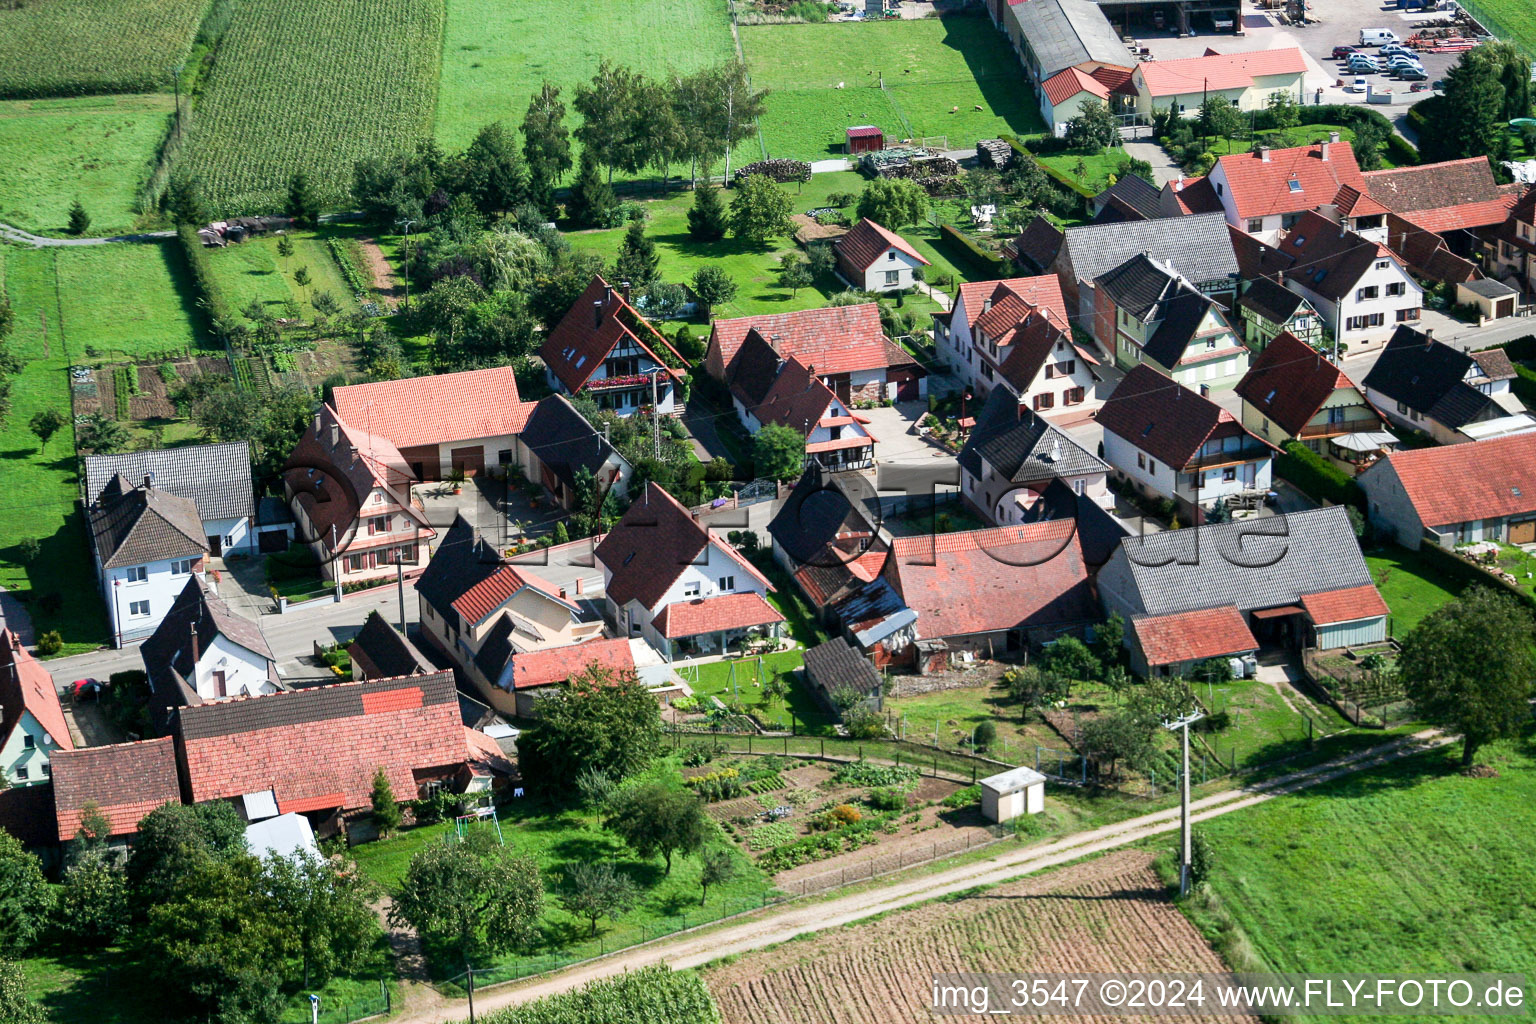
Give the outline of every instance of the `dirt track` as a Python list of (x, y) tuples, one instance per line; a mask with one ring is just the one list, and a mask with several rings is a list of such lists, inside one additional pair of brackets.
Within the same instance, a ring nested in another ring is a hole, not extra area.
[[(755, 918), (658, 941), (528, 981), (477, 994), (477, 1013), (576, 988), (586, 982), (656, 963), (665, 963), (676, 969), (695, 967), (729, 955), (740, 954), (980, 886), (990, 886), (1178, 829), (1179, 810), (1175, 807), (1039, 845), (1013, 849), (992, 858), (830, 900), (789, 904)], [(1261, 783), (1204, 797), (1191, 803), (1194, 822), (1223, 815), (1424, 749), (1454, 742), (1435, 730), (1428, 730)], [(396, 1024), (438, 1024), (467, 1017), (467, 1002), (444, 1000), (438, 1005), (395, 1018)]]

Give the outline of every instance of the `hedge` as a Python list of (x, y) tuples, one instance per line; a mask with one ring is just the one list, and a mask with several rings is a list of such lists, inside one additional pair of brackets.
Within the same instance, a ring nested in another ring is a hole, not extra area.
[(978, 245), (967, 236), (951, 225), (945, 223), (941, 228), (941, 239), (949, 242), (961, 248), (965, 255), (969, 257), (988, 273), (1001, 274), (1001, 260)]
[(1021, 157), (1028, 160), (1041, 170), (1045, 175), (1054, 181), (1066, 187), (1076, 194), (1086, 199), (1091, 199), (1097, 194), (1086, 188), (1070, 177), (1050, 166), (1039, 161), (1033, 152), (1014, 136), (1005, 136), (1005, 140), (1019, 153)]
[(1469, 585), (1492, 586), (1513, 596), (1529, 609), (1536, 610), (1536, 596), (1518, 586), (1510, 584), (1503, 579), (1426, 539), (1418, 549), (1428, 562), (1438, 563), (1438, 575), (1460, 580)]
[(1536, 334), (1528, 334), (1493, 347), (1502, 349), (1513, 362), (1518, 363), (1536, 361)]
[(183, 225), (178, 228), (178, 237), (190, 270), (194, 285), (201, 295), (214, 330), (222, 340), (231, 327), (239, 322), (235, 311), (212, 272), (205, 249), (196, 229), (190, 225)]
[(1316, 500), (1327, 501), (1337, 505), (1352, 505), (1363, 511), (1366, 506), (1364, 494), (1357, 482), (1348, 474), (1333, 465), (1299, 441), (1293, 440), (1285, 443), (1282, 453), (1274, 459), (1274, 472)]
[(1536, 407), (1536, 371), (1519, 363), (1515, 364), (1516, 377), (1510, 382), (1512, 392), (1524, 403), (1529, 407)]

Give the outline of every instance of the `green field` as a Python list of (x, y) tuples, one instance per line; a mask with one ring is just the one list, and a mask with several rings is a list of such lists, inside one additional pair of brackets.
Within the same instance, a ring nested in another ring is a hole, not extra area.
[[(233, 308), (241, 311), (252, 301), (260, 302), (274, 318), (285, 316), (285, 304), (291, 300), (301, 303), (301, 312), (306, 318), (314, 314), (309, 303), (318, 293), (329, 292), (347, 312), (355, 311), (357, 304), (354, 294), (329, 251), (325, 240), (326, 231), (317, 232), (296, 232), (288, 236), (294, 243), (294, 255), (284, 258), (278, 253), (276, 237), (257, 238), (241, 244), (206, 251), (209, 265)], [(292, 275), (301, 267), (308, 269), (313, 282), (306, 288), (298, 287)]]
[(351, 167), (358, 157), (408, 151), (429, 132), (438, 74), (443, 17), (441, 0), (313, 0), (298, 5), (281, 0), (248, 0), (239, 10), (222, 40), (218, 57), (191, 122), (187, 168), (202, 180), (207, 200), (220, 214), (267, 213), (283, 206), (290, 174), (307, 170), (326, 204), (342, 204), (351, 184)]
[[(1484, 971), (1529, 972), (1536, 955), (1536, 755), (1529, 730), (1521, 740), (1484, 747), (1478, 759), (1498, 771), (1497, 778), (1468, 778), (1458, 773), (1459, 746), (1352, 775), (1201, 825), (1215, 849), (1212, 889), (1264, 969), (1313, 973), (1394, 972), (1433, 978), (1439, 972)], [(1218, 930), (1208, 907), (1197, 899), (1186, 907), (1208, 935)]]
[[(1318, 705), (1293, 689), (1286, 687), (1283, 696), (1277, 686), (1256, 680), (1235, 680), (1212, 686), (1193, 684), (1198, 696), (1212, 714), (1228, 713), (1231, 724), (1221, 731), (1200, 733), (1200, 739), (1224, 765), (1243, 770), (1257, 767), (1308, 750), (1310, 736), (1318, 740), (1346, 728), (1346, 724), (1335, 710)], [(1313, 722), (1309, 733), (1308, 718)]]
[(447, 17), (442, 50), (442, 73), (437, 95), (435, 137), (448, 152), (464, 148), (482, 126), (497, 120), (520, 124), (531, 96), (546, 79), (561, 87), (572, 127), (580, 122), (572, 107), (575, 86), (590, 79), (604, 57), (656, 77), (669, 70), (686, 74), (734, 56), (725, 0), (592, 0), (576, 5), (550, 0), (447, 0)]
[(1529, 55), (1536, 55), (1536, 23), (1531, 16), (1531, 9), (1526, 0), (1466, 0), (1461, 5), (1482, 23), (1484, 27), (1501, 39), (1513, 43)]
[[(540, 925), (541, 936), (534, 954), (582, 957), (641, 941), (644, 936), (683, 927), (685, 918), (692, 924), (760, 904), (767, 884), (759, 870), (711, 825), (711, 842), (729, 849), (738, 863), (738, 876), (728, 884), (711, 887), (707, 905), (701, 907), (698, 884), (700, 865), (698, 857), (675, 855), (670, 875), (664, 875), (662, 860), (639, 860), (621, 841), (601, 828), (598, 814), (578, 809), (555, 808), (527, 798), (499, 808), (501, 833), (508, 847), (537, 861), (543, 873), (546, 890), (545, 909)], [(635, 908), (612, 923), (606, 917), (599, 921), (598, 937), (589, 937), (590, 923), (567, 914), (556, 900), (562, 867), (573, 862), (608, 860), (637, 883), (643, 895)], [(364, 873), (389, 889), (397, 887), (407, 872), (411, 857), (426, 845), (445, 841), (453, 825), (439, 824), (408, 830), (390, 839), (362, 844), (349, 851)], [(658, 762), (648, 776), (681, 785), (675, 759)], [(463, 964), (442, 963), (445, 975), (462, 972)], [(511, 956), (505, 962), (515, 964), (523, 958)], [(476, 823), (475, 829), (494, 827), (487, 823)]]
[(34, 0), (0, 5), (0, 97), (26, 97), (150, 91), (172, 85), (172, 68), (185, 60), (210, 0)]
[(1390, 610), (1389, 624), (1391, 635), (1402, 638), (1428, 614), (1456, 597), (1463, 588), (1460, 580), (1447, 577), (1443, 572), (1438, 571), (1418, 552), (1388, 544), (1368, 554), (1366, 560), (1374, 580)]
[[(49, 407), (70, 414), (67, 368), (95, 351), (102, 358), (182, 351), (202, 340), (180, 262), (173, 245), (122, 245), (61, 249), (2, 248), (5, 293), (15, 308), (15, 329), (8, 348), (26, 363), (12, 384), (12, 411), (0, 427), (0, 585), (19, 594), (40, 630), (59, 629), (65, 641), (64, 655), (91, 649), (106, 640), (105, 617), (90, 558), (84, 523), (79, 511), (72, 429), (59, 432), (42, 454), (27, 425), (34, 414)], [(41, 541), (41, 555), (29, 566), (20, 563), (17, 544), (28, 537)], [(44, 610), (48, 595), (57, 595), (58, 610)]]
[(936, 19), (743, 27), (739, 33), (755, 87), (771, 90), (761, 130), (771, 156), (814, 160), (842, 154), (847, 126), (873, 123), (883, 128), (889, 137), (948, 136), (950, 148), (963, 148), (1007, 130), (1024, 136), (1044, 131), (1043, 122), (1021, 83), (1017, 60), (1007, 42), (983, 16), (956, 16)]
[(0, 219), (37, 232), (65, 233), (70, 204), (78, 198), (92, 217), (91, 234), (123, 232), (132, 226), (138, 213), (138, 191), (150, 171), (159, 145), (170, 124), (175, 100), (164, 94), (139, 95), (0, 102), (0, 151), (9, 154), (5, 175), (0, 175)]

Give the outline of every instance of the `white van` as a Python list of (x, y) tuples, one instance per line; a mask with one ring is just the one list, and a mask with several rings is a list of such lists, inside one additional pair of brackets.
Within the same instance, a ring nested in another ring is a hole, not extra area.
[(1393, 30), (1385, 28), (1369, 28), (1360, 30), (1360, 46), (1379, 46), (1402, 41)]

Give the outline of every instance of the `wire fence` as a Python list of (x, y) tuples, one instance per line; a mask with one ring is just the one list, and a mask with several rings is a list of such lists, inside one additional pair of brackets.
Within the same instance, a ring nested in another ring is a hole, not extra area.
[[(389, 986), (383, 978), (378, 980), (378, 993), (342, 1002), (331, 1002), (321, 997), (319, 1005), (318, 1024), (350, 1024), (355, 1021), (390, 1013), (392, 1008), (392, 1000)], [(311, 1024), (312, 1018), (308, 1011), (300, 1015), (290, 1012), (282, 1018), (281, 1024)]]

